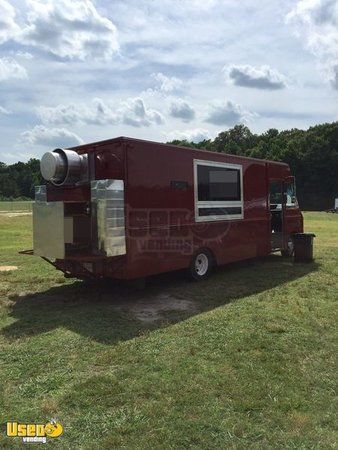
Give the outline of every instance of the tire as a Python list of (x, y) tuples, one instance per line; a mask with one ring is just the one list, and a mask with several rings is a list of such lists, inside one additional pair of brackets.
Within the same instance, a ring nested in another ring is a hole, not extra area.
[(281, 253), (282, 257), (289, 258), (293, 256), (294, 252), (294, 244), (292, 236), (289, 236), (287, 245), (287, 249), (285, 249), (281, 250)]
[(212, 270), (213, 266), (213, 259), (212, 255), (210, 251), (206, 249), (201, 249), (195, 253), (191, 261), (189, 269), (189, 275), (192, 280), (196, 281), (200, 281), (204, 280), (208, 278)]

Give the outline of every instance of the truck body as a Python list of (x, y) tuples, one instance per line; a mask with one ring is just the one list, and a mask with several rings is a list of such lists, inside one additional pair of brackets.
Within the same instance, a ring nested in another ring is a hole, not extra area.
[(214, 264), (221, 265), (235, 261), (264, 256), (276, 251), (291, 252), (293, 233), (303, 232), (303, 220), (295, 194), (294, 181), (287, 164), (128, 138), (121, 137), (79, 146), (67, 150), (57, 149), (44, 155), (41, 161), (42, 174), (48, 181), (47, 186), (37, 186), (33, 214), (34, 254), (49, 260), (56, 267), (67, 275), (80, 278), (105, 277), (120, 279), (133, 279), (168, 271), (189, 268), (196, 254), (206, 251)]

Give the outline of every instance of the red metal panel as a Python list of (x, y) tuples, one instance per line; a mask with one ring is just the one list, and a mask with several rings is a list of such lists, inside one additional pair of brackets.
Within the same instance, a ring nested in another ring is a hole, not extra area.
[(112, 142), (101, 145), (95, 150), (94, 165), (95, 163), (95, 179), (124, 179), (124, 169), (125, 165), (124, 156), (124, 145), (122, 140), (116, 142)]
[[(188, 267), (192, 255), (197, 249), (206, 247), (211, 250), (220, 264), (269, 253), (269, 218), (267, 214), (267, 195), (265, 162), (257, 160), (178, 147), (158, 145), (152, 143), (134, 141), (128, 145), (127, 156), (128, 177), (126, 183), (128, 267), (127, 272), (129, 277), (140, 276), (152, 273)], [(221, 221), (199, 223), (195, 223), (194, 198), (193, 159), (200, 159), (239, 164), (243, 165), (244, 220)], [(187, 187), (182, 190), (173, 189), (170, 184), (174, 180), (187, 182)]]
[(288, 165), (284, 163), (278, 162), (273, 162), (269, 161), (267, 162), (268, 170), (268, 178), (271, 179), (283, 179), (291, 175), (290, 169)]

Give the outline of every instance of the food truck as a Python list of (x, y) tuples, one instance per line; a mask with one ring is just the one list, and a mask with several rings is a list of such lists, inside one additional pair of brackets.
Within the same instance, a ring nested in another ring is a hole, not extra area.
[(120, 137), (66, 149), (59, 148), (44, 154), (41, 160), (41, 172), (47, 185), (37, 186), (33, 211), (33, 254), (42, 257), (64, 273), (66, 277), (93, 278), (136, 279), (163, 272), (186, 269), (193, 279), (201, 280), (207, 277), (215, 266), (279, 252), (286, 257), (293, 254), (293, 234), (303, 232), (303, 218), (297, 202), (294, 179), (287, 164), (130, 138)]

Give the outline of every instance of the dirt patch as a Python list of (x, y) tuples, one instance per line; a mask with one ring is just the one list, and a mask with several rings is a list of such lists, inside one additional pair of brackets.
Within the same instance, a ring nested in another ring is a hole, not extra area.
[(16, 270), (19, 268), (16, 266), (0, 266), (0, 272), (6, 272)]
[(23, 216), (32, 215), (32, 213), (30, 212), (14, 212), (0, 211), (0, 217), (14, 217)]
[(193, 301), (176, 298), (168, 294), (157, 294), (157, 295), (134, 301), (132, 300), (127, 301), (124, 305), (117, 308), (121, 309), (125, 309), (139, 320), (146, 323), (151, 323), (163, 319), (165, 312), (172, 311), (180, 311), (195, 312), (197, 309), (197, 304)]

